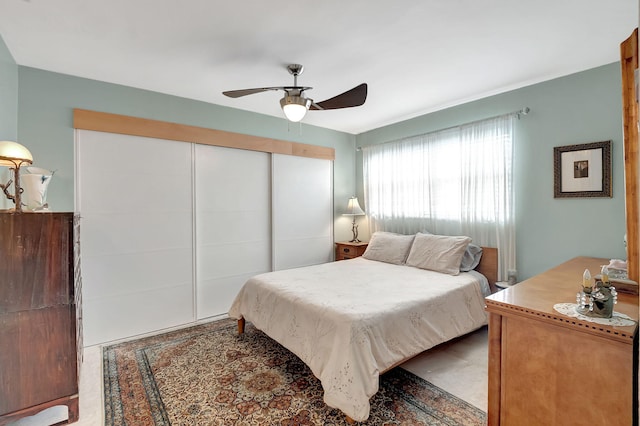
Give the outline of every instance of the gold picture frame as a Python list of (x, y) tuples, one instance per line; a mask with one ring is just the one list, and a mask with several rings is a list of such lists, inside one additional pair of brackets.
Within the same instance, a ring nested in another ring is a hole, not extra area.
[(611, 163), (611, 140), (600, 142), (554, 147), (554, 198), (567, 198), (594, 197), (612, 198)]

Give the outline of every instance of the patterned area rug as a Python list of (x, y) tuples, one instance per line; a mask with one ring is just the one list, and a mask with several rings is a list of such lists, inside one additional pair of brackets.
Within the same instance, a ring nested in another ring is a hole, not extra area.
[[(164, 334), (109, 346), (103, 349), (105, 408), (105, 424), (138, 426), (155, 425), (283, 425), (345, 425), (343, 413), (324, 404), (321, 384), (297, 357), (248, 323), (244, 335), (238, 335), (235, 320), (222, 320)], [(366, 425), (486, 425), (486, 416), (484, 412), (401, 368), (396, 368), (381, 376), (379, 392), (371, 399), (371, 414)]]

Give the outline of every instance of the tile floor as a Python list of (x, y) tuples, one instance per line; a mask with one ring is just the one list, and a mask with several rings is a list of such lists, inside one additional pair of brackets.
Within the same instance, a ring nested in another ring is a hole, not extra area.
[[(487, 328), (483, 327), (475, 332), (427, 351), (406, 362), (402, 367), (485, 411), (487, 404), (487, 367), (488, 361)], [(102, 362), (100, 345), (84, 348), (84, 361), (81, 368), (80, 393), (80, 420), (73, 426), (99, 426), (103, 424), (102, 381)], [(31, 417), (22, 419), (8, 426), (47, 426), (67, 419), (66, 407), (54, 407)]]
[(445, 343), (421, 354), (401, 365), (403, 368), (479, 408), (486, 412), (487, 408), (488, 380), (488, 330), (486, 326), (474, 332), (450, 342)]

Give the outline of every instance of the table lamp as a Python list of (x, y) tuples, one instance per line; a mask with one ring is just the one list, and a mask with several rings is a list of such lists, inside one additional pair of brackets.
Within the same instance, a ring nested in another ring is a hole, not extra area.
[(353, 239), (349, 242), (362, 242), (358, 238), (358, 225), (356, 224), (355, 217), (357, 216), (361, 216), (366, 214), (361, 208), (359, 204), (358, 200), (356, 196), (352, 196), (348, 201), (347, 210), (343, 215), (348, 216), (352, 216), (353, 220), (352, 223), (352, 227)]

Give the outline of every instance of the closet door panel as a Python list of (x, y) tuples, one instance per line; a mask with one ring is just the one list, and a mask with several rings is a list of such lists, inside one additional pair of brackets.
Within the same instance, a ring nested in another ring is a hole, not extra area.
[(331, 161), (284, 155), (274, 154), (272, 161), (272, 177), (274, 270), (284, 269), (328, 262), (332, 260), (333, 240), (333, 188), (332, 183), (333, 165)]
[[(192, 296), (190, 274), (185, 277), (185, 271), (191, 271), (192, 266), (190, 260), (182, 256), (176, 256), (177, 251), (168, 250), (164, 251), (115, 254), (107, 256), (86, 256), (82, 253), (83, 297), (85, 304), (94, 300), (100, 304), (103, 298), (127, 297), (131, 294), (157, 290), (161, 292), (173, 287), (183, 287), (188, 294), (190, 303)], [(164, 272), (162, 276), (154, 276), (153, 280), (149, 279), (150, 271), (158, 270), (160, 264), (170, 266), (160, 269)], [(100, 285), (86, 285), (87, 280)]]
[[(130, 337), (192, 323), (193, 319), (182, 311), (188, 310), (192, 312), (192, 282), (185, 285), (174, 285), (170, 287), (159, 289), (142, 290), (134, 293), (128, 292), (125, 297), (118, 295), (87, 301), (83, 300), (83, 320), (84, 336), (92, 339), (84, 342), (84, 347)], [(93, 331), (99, 326), (99, 335)], [(104, 320), (97, 323), (96, 318), (100, 318)], [(91, 323), (87, 322), (89, 316)]]
[(77, 178), (77, 208), (81, 216), (81, 239), (83, 281), (84, 341), (87, 346), (136, 335), (191, 322), (194, 318), (193, 299), (192, 196), (191, 181), (192, 157), (190, 144), (132, 136), (81, 130), (77, 132)]
[[(274, 270), (281, 270), (313, 265), (322, 263), (326, 263), (332, 260), (332, 254), (331, 249), (326, 247), (330, 244), (329, 239), (307, 239), (303, 241), (299, 240), (282, 241), (278, 243), (277, 254), (274, 253), (277, 262)], [(302, 250), (301, 245), (305, 247)]]
[[(97, 255), (106, 256), (122, 253), (128, 253), (151, 252), (160, 247), (180, 249), (191, 245), (191, 235), (184, 233), (180, 226), (174, 226), (176, 222), (184, 220), (185, 216), (183, 212), (167, 212), (157, 215), (150, 212), (132, 212), (124, 214), (120, 213), (108, 214), (92, 214), (93, 220), (82, 222), (82, 232), (97, 237), (90, 240), (83, 241), (83, 250)], [(163, 232), (156, 232), (161, 228)]]
[(196, 219), (197, 317), (201, 319), (226, 313), (242, 285), (253, 275), (269, 271), (271, 266), (270, 199), (270, 155), (266, 153), (204, 145), (195, 145)]

